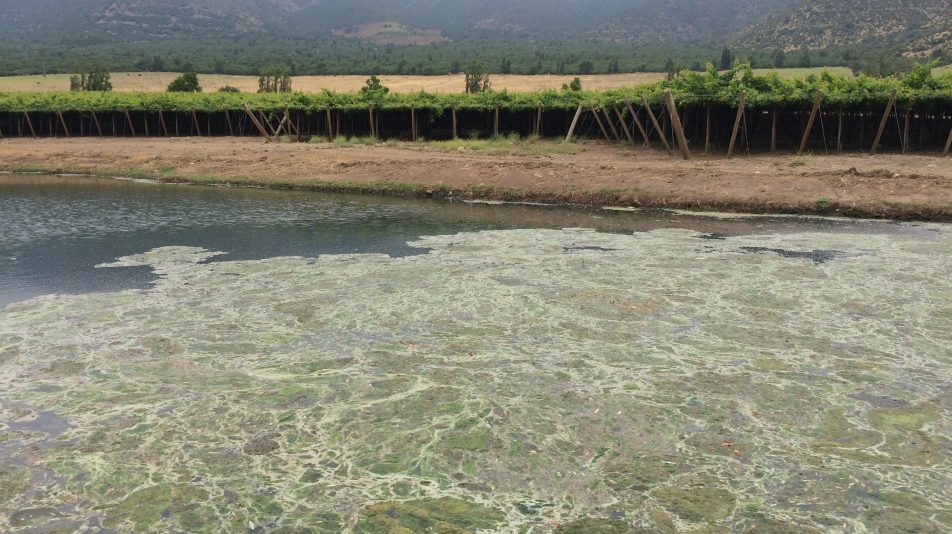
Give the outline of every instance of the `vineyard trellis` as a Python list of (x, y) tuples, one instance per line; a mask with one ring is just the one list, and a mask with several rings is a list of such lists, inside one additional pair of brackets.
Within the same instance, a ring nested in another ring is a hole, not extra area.
[[(430, 93), (372, 94), (332, 92), (279, 94), (191, 93), (0, 93), (0, 136), (253, 136), (333, 139), (340, 136), (371, 136), (381, 139), (439, 139), (465, 136), (480, 137), (512, 133), (554, 138), (599, 137), (636, 146), (652, 146), (655, 139), (671, 153), (724, 151), (732, 155), (740, 142), (748, 151), (787, 149), (797, 153), (833, 145), (839, 150), (945, 151), (952, 143), (952, 76), (937, 78), (924, 66), (902, 78), (840, 77), (826, 74), (788, 81), (771, 74), (757, 77), (746, 64), (726, 72), (684, 73), (670, 81), (602, 91), (544, 91), (525, 93), (496, 92), (447, 94)], [(835, 145), (827, 136), (826, 124), (836, 124)]]

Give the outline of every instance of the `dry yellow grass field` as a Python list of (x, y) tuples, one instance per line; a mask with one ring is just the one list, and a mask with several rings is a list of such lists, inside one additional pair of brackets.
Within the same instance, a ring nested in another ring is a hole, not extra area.
[[(395, 92), (414, 92), (419, 91), (453, 93), (463, 91), (465, 77), (461, 74), (437, 76), (384, 75), (380, 77), (383, 84)], [(494, 90), (531, 91), (545, 89), (558, 89), (573, 79), (574, 75), (491, 75)], [(11, 92), (36, 91), (65, 91), (69, 89), (69, 74), (0, 77), (0, 91)], [(128, 92), (162, 92), (178, 73), (113, 73), (111, 78), (115, 91)], [(323, 89), (345, 92), (358, 90), (368, 77), (363, 75), (341, 76), (300, 76), (293, 79), (292, 86), (295, 91), (318, 92)], [(631, 73), (625, 74), (580, 76), (586, 89), (607, 89), (660, 81), (666, 76), (662, 73)], [(206, 92), (212, 92), (226, 85), (234, 86), (245, 92), (257, 92), (257, 77), (207, 74), (199, 74), (199, 81)], [(823, 69), (778, 69), (782, 77), (801, 77), (826, 70), (839, 75), (850, 75), (850, 69), (834, 67)], [(759, 75), (770, 70), (755, 70)]]
[[(464, 75), (428, 76), (390, 75), (380, 76), (382, 83), (395, 92), (414, 92), (422, 90), (430, 92), (462, 92), (464, 85)], [(571, 75), (492, 75), (492, 85), (496, 90), (530, 91), (548, 88), (557, 89), (575, 77)], [(115, 91), (130, 92), (156, 92), (165, 91), (167, 85), (179, 74), (175, 73), (113, 73), (111, 78)], [(69, 89), (69, 74), (0, 77), (0, 91), (63, 91)], [(357, 90), (363, 86), (368, 76), (362, 75), (340, 76), (299, 76), (292, 79), (293, 90), (308, 92), (318, 92), (324, 88), (344, 92)], [(664, 78), (664, 74), (652, 73), (581, 76), (584, 86), (590, 89), (603, 89), (657, 81)], [(258, 88), (256, 76), (199, 74), (199, 80), (205, 92), (212, 92), (225, 85), (235, 86), (244, 92), (255, 92)]]

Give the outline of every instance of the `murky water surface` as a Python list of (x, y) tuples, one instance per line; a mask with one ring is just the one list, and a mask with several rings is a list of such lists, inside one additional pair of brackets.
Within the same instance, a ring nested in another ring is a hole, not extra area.
[(786, 218), (704, 218), (666, 213), (595, 212), (155, 185), (86, 179), (0, 176), (0, 335), (0, 532), (243, 532), (940, 532), (952, 527), (952, 227)]

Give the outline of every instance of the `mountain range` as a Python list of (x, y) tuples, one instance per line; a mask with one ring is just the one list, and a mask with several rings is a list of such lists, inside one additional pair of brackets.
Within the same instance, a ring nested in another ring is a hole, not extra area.
[(525, 44), (563, 42), (608, 43), (633, 46), (701, 45), (712, 50), (724, 46), (751, 50), (780, 49), (787, 51), (857, 47), (886, 50), (911, 57), (952, 57), (952, 0), (0, 0), (0, 43), (8, 49), (28, 50), (34, 45), (74, 53), (87, 47), (162, 45), (164, 51), (208, 46), (227, 47), (242, 40), (283, 39), (311, 45), (344, 42), (370, 46), (417, 46), (462, 42), (485, 47), (501, 41)]

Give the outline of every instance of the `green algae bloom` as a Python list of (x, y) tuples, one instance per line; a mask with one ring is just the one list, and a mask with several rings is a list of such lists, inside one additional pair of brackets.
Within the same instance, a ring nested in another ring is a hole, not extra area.
[(952, 228), (927, 224), (913, 234), (786, 233), (708, 239), (688, 230), (660, 230), (624, 235), (572, 229), (491, 231), (422, 238), (413, 244), (429, 251), (409, 257), (359, 254), (233, 262), (197, 248), (167, 247), (120, 259), (101, 268), (148, 266), (160, 277), (152, 289), (41, 297), (0, 309), (0, 532), (111, 529), (121, 532), (191, 532), (518, 533), (941, 531), (952, 529), (952, 270)]

